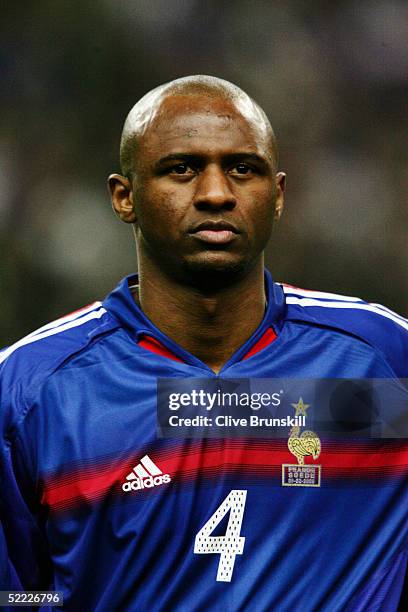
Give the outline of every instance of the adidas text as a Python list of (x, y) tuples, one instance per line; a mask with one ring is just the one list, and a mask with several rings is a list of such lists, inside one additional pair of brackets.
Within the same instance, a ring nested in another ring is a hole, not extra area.
[(140, 490), (146, 488), (150, 488), (164, 484), (168, 483), (172, 480), (169, 474), (165, 474), (152, 477), (154, 476), (149, 476), (143, 479), (137, 478), (131, 481), (125, 482), (122, 486), (123, 491), (128, 492), (134, 490)]

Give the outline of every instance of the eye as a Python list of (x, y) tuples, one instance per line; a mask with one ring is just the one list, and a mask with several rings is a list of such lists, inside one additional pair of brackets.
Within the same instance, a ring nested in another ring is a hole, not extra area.
[(251, 173), (254, 172), (254, 168), (246, 163), (242, 162), (241, 162), (237, 164), (232, 168), (232, 174), (246, 175)]
[(170, 173), (181, 175), (194, 173), (194, 171), (187, 163), (183, 162), (182, 162), (175, 165), (170, 168)]

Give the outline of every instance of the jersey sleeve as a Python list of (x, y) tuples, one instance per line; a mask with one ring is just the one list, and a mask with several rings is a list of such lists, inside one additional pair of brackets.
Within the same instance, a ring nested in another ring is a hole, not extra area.
[(26, 409), (23, 398), (17, 387), (9, 387), (5, 384), (3, 376), (0, 380), (0, 479), (1, 483), (0, 504), (0, 520), (2, 528), (0, 534), (1, 575), (8, 589), (18, 588), (28, 590), (35, 590), (50, 587), (50, 573), (47, 569), (47, 543), (40, 507), (36, 507), (33, 484), (29, 476), (30, 457), (24, 456), (24, 445), (20, 439), (19, 424), (24, 415)]
[(368, 344), (381, 355), (395, 376), (402, 379), (408, 379), (408, 320), (380, 304), (369, 303), (359, 298), (301, 289), (286, 285), (282, 285), (286, 300), (287, 308), (287, 318), (292, 320), (303, 321), (313, 325), (328, 327), (353, 336)]
[(53, 575), (46, 534), (46, 509), (41, 503), (41, 487), (39, 463), (39, 442), (44, 439), (44, 432), (38, 429), (38, 420), (34, 419), (35, 408), (42, 411), (46, 408), (37, 397), (44, 383), (53, 372), (72, 355), (87, 347), (96, 336), (107, 333), (119, 324), (110, 317), (98, 301), (91, 305), (48, 324), (25, 337), (0, 352), (0, 520), (3, 530), (3, 544), (0, 551), (4, 559), (7, 551), (7, 562), (3, 560), (0, 566), (5, 575), (15, 575), (25, 590), (52, 589)]

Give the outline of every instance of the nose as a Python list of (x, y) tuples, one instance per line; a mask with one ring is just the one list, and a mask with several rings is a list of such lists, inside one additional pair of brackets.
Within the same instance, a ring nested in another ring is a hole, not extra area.
[(196, 183), (197, 187), (194, 200), (194, 204), (198, 210), (219, 209), (232, 210), (236, 205), (236, 199), (231, 189), (228, 179), (223, 170), (223, 169), (214, 164), (209, 164), (200, 174)]

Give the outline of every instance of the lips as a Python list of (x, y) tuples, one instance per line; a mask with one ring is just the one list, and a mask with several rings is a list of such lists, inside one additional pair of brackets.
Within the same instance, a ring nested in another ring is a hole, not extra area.
[(234, 233), (239, 233), (237, 229), (234, 225), (223, 220), (218, 221), (206, 220), (193, 228), (190, 233), (195, 233), (201, 231), (209, 230), (210, 231), (230, 231)]
[(209, 244), (220, 245), (227, 244), (234, 240), (239, 232), (235, 226), (225, 221), (216, 221), (206, 220), (193, 228), (190, 232), (196, 239)]

